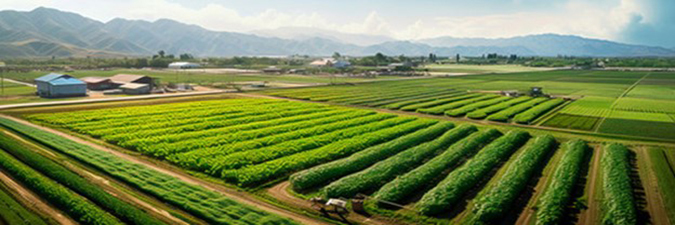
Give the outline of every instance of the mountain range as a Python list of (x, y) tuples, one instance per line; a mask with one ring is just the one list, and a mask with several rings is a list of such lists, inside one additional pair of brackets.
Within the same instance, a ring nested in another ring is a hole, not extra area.
[(280, 56), (298, 54), (302, 55), (323, 56), (331, 55), (335, 52), (354, 56), (371, 55), (379, 52), (389, 55), (426, 55), (434, 53), (440, 56), (449, 56), (457, 54), (472, 56), (478, 56), (489, 53), (548, 56), (562, 55), (603, 57), (656, 56), (675, 56), (675, 50), (659, 47), (623, 44), (604, 40), (592, 39), (566, 35), (547, 34), (495, 39), (442, 37), (418, 40), (397, 40), (392, 37), (357, 34), (351, 34), (313, 28), (289, 27), (270, 30), (260, 30), (247, 33), (211, 31), (196, 25), (190, 25), (167, 19), (161, 19), (153, 22), (138, 20), (114, 19), (105, 23), (76, 14), (55, 9), (41, 7), (27, 12), (8, 10), (0, 12), (0, 57), (52, 57), (117, 56), (147, 56), (161, 50), (175, 54), (188, 53), (198, 56)]

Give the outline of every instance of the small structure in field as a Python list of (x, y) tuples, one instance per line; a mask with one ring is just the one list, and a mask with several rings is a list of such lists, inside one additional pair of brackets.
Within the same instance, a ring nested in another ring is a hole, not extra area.
[(150, 86), (148, 84), (136, 83), (127, 83), (120, 86), (119, 89), (121, 89), (124, 94), (134, 95), (141, 94), (149, 94), (151, 90)]
[(111, 81), (119, 86), (129, 83), (146, 84), (148, 85), (151, 90), (154, 88), (154, 83), (153, 78), (143, 75), (120, 74), (118, 74), (110, 78)]
[(325, 58), (323, 59), (319, 59), (314, 61), (310, 63), (310, 66), (317, 67), (329, 67), (333, 66), (333, 64), (337, 61), (331, 58)]
[(349, 61), (341, 60), (337, 60), (339, 61), (335, 61), (332, 65), (332, 67), (340, 69), (343, 69), (351, 67), (351, 63)]
[(201, 66), (200, 64), (188, 62), (173, 62), (168, 65), (168, 68), (173, 69), (187, 69), (200, 68)]
[(80, 79), (86, 83), (88, 89), (91, 90), (106, 90), (111, 89), (117, 87), (115, 83), (114, 84), (110, 78), (100, 77), (85, 77)]
[(275, 66), (270, 66), (268, 67), (263, 69), (262, 71), (263, 73), (274, 74), (280, 74), (284, 72), (284, 70)]
[(51, 98), (65, 97), (86, 96), (87, 92), (87, 88), (86, 83), (69, 75), (65, 74), (51, 73), (44, 76), (34, 79), (37, 86), (37, 93), (40, 97)]

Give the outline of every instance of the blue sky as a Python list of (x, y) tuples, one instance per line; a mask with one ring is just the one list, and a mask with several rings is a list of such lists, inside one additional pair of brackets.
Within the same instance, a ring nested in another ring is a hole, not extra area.
[(384, 0), (359, 1), (355, 0), (328, 1), (314, 0), (219, 0), (215, 1), (199, 0), (57, 0), (0, 0), (0, 9), (30, 10), (40, 5), (78, 13), (104, 22), (116, 18), (152, 20), (167, 18), (202, 26), (212, 30), (245, 32), (291, 26), (312, 27), (351, 33), (385, 35), (400, 39), (417, 39), (441, 36), (470, 37), (487, 37), (492, 38), (547, 33), (569, 34), (639, 44), (675, 47), (675, 0), (481, 0), (418, 0), (414, 1)]

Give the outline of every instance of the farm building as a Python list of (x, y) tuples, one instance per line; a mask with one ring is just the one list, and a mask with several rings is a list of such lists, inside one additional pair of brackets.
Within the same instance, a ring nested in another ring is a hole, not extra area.
[(151, 90), (154, 86), (154, 82), (152, 77), (141, 75), (122, 74), (118, 74), (110, 78), (111, 81), (119, 86), (129, 83), (147, 84)]
[(42, 97), (51, 98), (63, 97), (86, 96), (87, 92), (87, 88), (86, 83), (69, 75), (63, 74), (51, 73), (44, 76), (34, 79), (37, 86), (37, 94)]
[(150, 86), (148, 84), (136, 83), (127, 83), (120, 86), (119, 89), (121, 89), (124, 94), (134, 95), (139, 94), (149, 94), (151, 90)]
[(316, 60), (310, 63), (310, 66), (317, 67), (331, 67), (335, 61), (334, 59), (330, 58), (324, 58), (326, 59), (322, 59)]
[(117, 86), (110, 78), (100, 77), (85, 77), (80, 79), (86, 83), (88, 89), (91, 90), (105, 90), (109, 89), (114, 88)]
[(173, 69), (186, 69), (197, 68), (201, 67), (201, 65), (196, 63), (184, 62), (173, 62), (168, 65), (168, 68)]
[(264, 73), (279, 74), (283, 73), (284, 71), (284, 70), (275, 66), (270, 66), (262, 70)]
[(348, 61), (343, 60), (339, 60), (337, 61), (336, 61), (331, 65), (335, 68), (342, 69), (351, 67), (351, 63)]

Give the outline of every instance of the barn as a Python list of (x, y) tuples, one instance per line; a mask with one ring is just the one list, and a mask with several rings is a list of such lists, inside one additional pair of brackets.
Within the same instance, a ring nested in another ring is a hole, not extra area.
[(65, 74), (51, 73), (44, 76), (34, 79), (37, 87), (37, 94), (42, 97), (48, 98), (69, 97), (82, 96), (86, 96), (87, 92), (87, 88), (86, 83), (69, 75)]
[(120, 74), (118, 74), (111, 77), (110, 80), (114, 83), (119, 86), (129, 83), (146, 84), (148, 85), (151, 90), (154, 88), (154, 83), (153, 78), (143, 75)]
[(80, 79), (86, 83), (88, 89), (91, 90), (106, 90), (111, 89), (116, 87), (118, 86), (114, 84), (110, 78), (100, 77), (85, 77)]
[(132, 95), (141, 94), (149, 94), (151, 90), (149, 85), (148, 84), (134, 83), (127, 83), (120, 86), (119, 89), (121, 89), (124, 94)]

